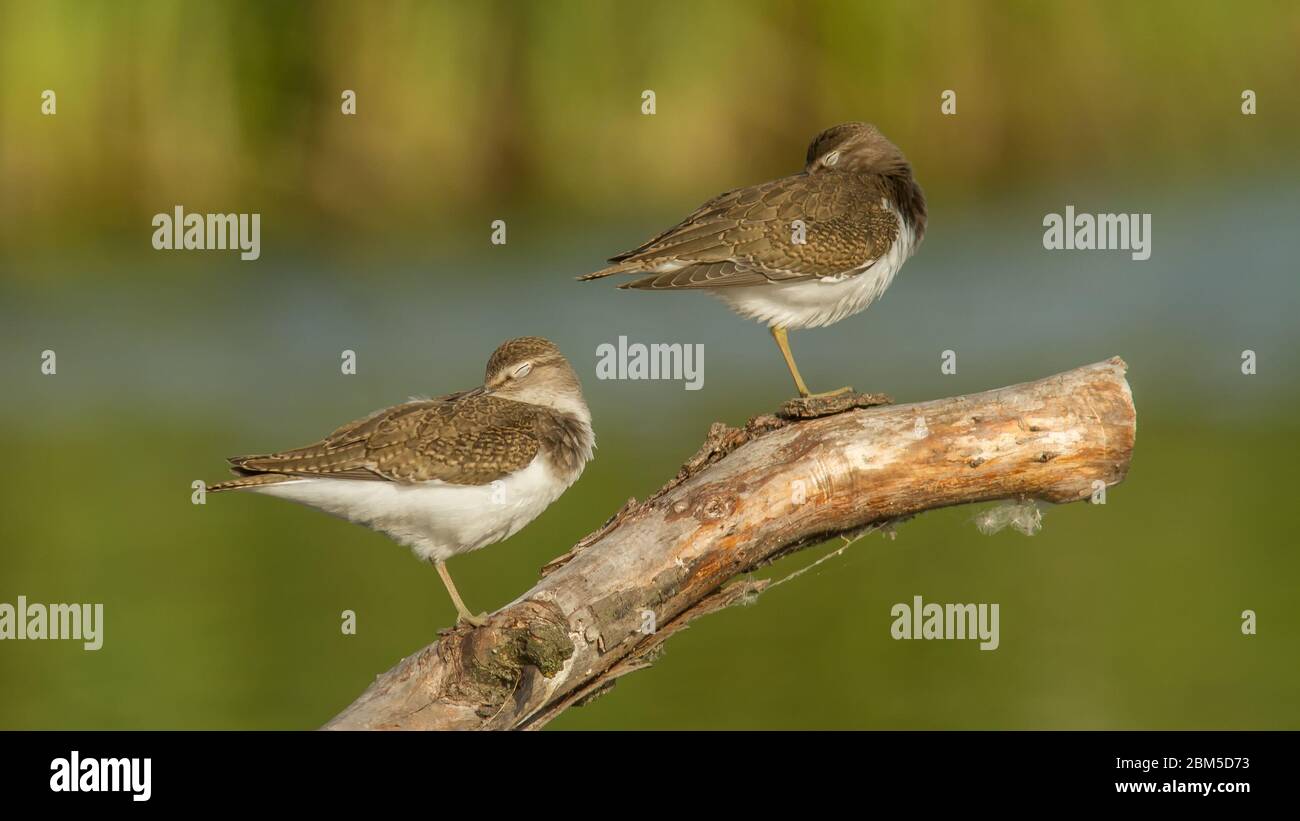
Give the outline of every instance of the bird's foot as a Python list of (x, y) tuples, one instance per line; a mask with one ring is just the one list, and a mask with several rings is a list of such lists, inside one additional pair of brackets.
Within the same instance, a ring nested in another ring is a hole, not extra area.
[(777, 416), (788, 420), (810, 419), (833, 415), (857, 408), (865, 408), (893, 403), (892, 398), (885, 394), (859, 393), (848, 387), (834, 391), (798, 397), (785, 402), (776, 411)]
[(804, 400), (816, 399), (841, 395), (841, 394), (854, 392), (852, 386), (844, 386), (834, 390), (825, 392), (801, 394), (799, 399)]
[(481, 627), (487, 623), (487, 613), (481, 613), (477, 615), (473, 615), (467, 610), (459, 611), (458, 618), (458, 625), (461, 623), (467, 623), (472, 626), (477, 627)]

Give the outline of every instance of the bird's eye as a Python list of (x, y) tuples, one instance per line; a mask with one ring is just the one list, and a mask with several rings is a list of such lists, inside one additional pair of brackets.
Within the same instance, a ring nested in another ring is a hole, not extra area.
[(834, 166), (838, 161), (840, 157), (840, 152), (837, 150), (829, 153), (822, 159), (822, 164), (827, 167)]
[(528, 375), (532, 368), (532, 363), (526, 362), (517, 367), (512, 374), (512, 378), (517, 379), (522, 378)]

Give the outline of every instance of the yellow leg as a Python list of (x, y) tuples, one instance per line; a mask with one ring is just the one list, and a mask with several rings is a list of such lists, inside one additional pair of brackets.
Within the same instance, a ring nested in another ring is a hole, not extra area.
[(801, 397), (806, 397), (810, 395), (808, 390), (799, 372), (788, 343), (787, 332), (785, 328), (774, 326), (769, 329), (784, 358), (788, 368), (795, 382), (798, 391)]
[(434, 560), (434, 564), (437, 569), (458, 613), (460, 619), (476, 626), (482, 626), (485, 622), (485, 614), (473, 615), (466, 606), (460, 596), (452, 580), (444, 562)]
[(849, 386), (844, 387), (831, 391), (814, 394), (810, 393), (799, 372), (788, 343), (788, 336), (785, 328), (775, 326), (770, 328), (771, 334), (779, 347), (797, 387), (800, 397), (807, 398), (835, 395), (852, 390)]

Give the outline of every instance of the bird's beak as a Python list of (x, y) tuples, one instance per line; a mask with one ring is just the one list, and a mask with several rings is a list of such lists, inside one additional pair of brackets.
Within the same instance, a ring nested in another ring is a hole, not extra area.
[(466, 398), (489, 394), (489, 389), (485, 386), (480, 386), (469, 391), (465, 395)]

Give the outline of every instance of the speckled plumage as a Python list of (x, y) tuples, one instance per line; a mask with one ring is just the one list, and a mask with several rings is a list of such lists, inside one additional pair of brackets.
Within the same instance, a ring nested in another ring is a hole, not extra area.
[[(481, 388), (433, 399), (408, 401), (345, 424), (318, 442), (303, 447), (269, 454), (233, 457), (229, 460), (234, 473), (254, 481), (235, 480), (210, 487), (215, 492), (272, 481), (266, 476), (383, 480), (407, 484), (435, 480), (462, 485), (484, 485), (527, 467), (541, 451), (563, 476), (580, 470), (590, 454), (590, 432), (587, 421), (553, 408), (494, 395)], [(535, 336), (507, 341), (493, 353), (486, 368), (485, 385), (512, 363), (529, 361), (540, 367), (564, 359), (552, 343)]]
[[(805, 170), (792, 176), (724, 193), (701, 206), (681, 222), (634, 249), (611, 258), (612, 265), (578, 279), (585, 280), (623, 273), (647, 275), (619, 286), (647, 290), (729, 289), (807, 281), (837, 282), (869, 272), (876, 262), (887, 257), (902, 233), (907, 235), (909, 254), (923, 239), (926, 221), (925, 199), (903, 154), (870, 124), (849, 123), (826, 130), (810, 144)], [(805, 243), (794, 242), (794, 220), (804, 221)], [(824, 164), (831, 152), (836, 152), (833, 165)], [(828, 290), (827, 299), (841, 298)]]
[[(860, 268), (890, 246), (898, 233), (898, 220), (885, 204), (886, 195), (878, 180), (841, 174), (812, 176), (802, 174), (723, 194), (671, 230), (612, 260), (633, 270), (652, 269), (664, 263), (685, 263), (685, 267), (625, 283), (620, 287), (646, 289), (727, 287), (823, 277), (840, 277)], [(806, 224), (806, 243), (792, 243), (792, 222), (798, 218)]]
[(232, 469), (244, 475), (273, 474), (380, 480), (408, 483), (437, 479), (456, 484), (483, 485), (523, 468), (538, 454), (544, 434), (560, 448), (565, 442), (551, 433), (565, 424), (551, 410), (489, 395), (477, 394), (407, 402), (344, 425), (318, 442), (304, 447), (265, 455), (232, 457)]

